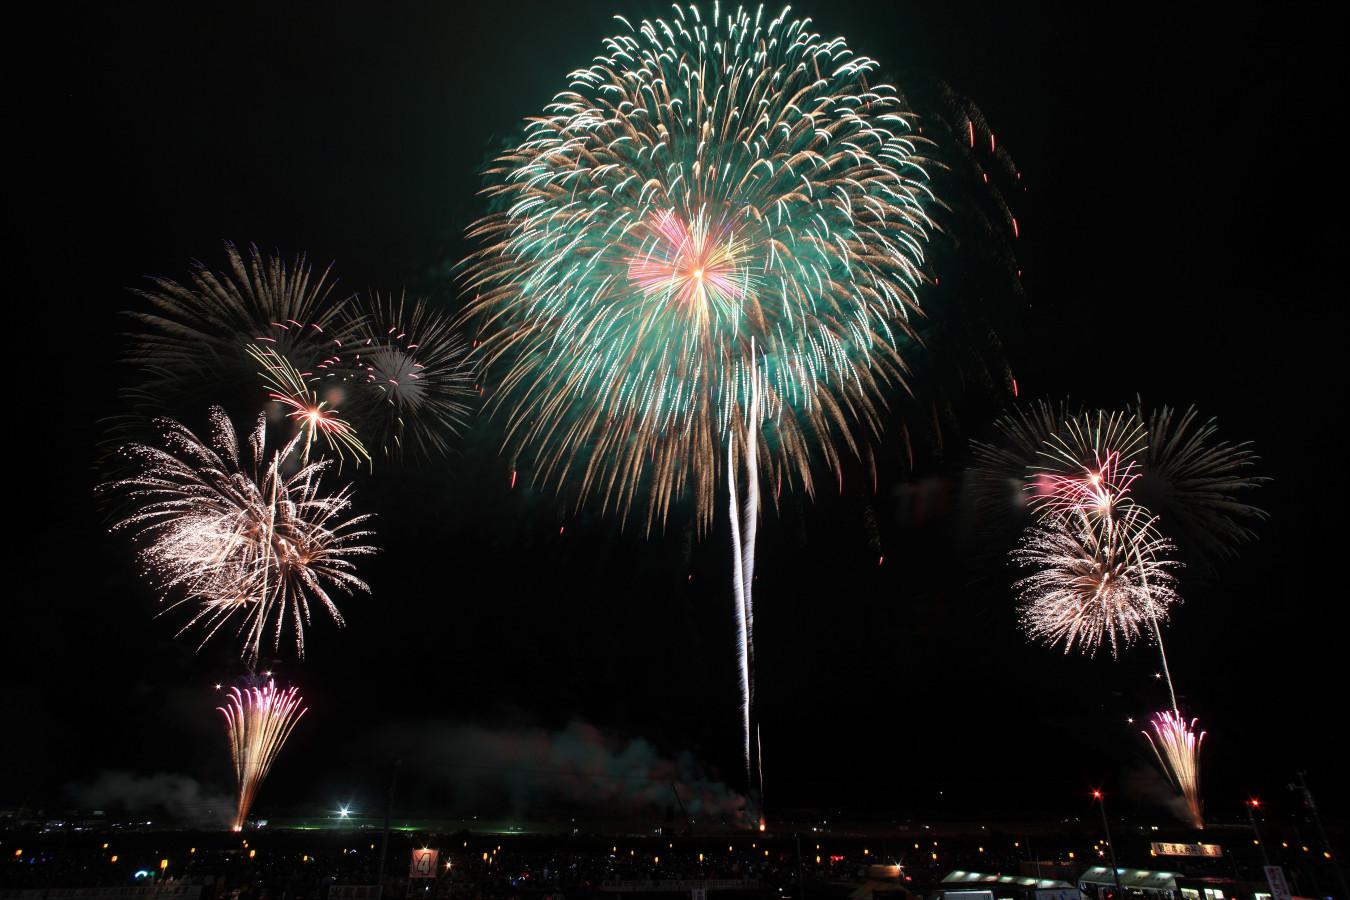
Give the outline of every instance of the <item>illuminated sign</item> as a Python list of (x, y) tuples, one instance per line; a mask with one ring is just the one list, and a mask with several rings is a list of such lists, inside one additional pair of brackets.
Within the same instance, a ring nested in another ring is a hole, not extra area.
[(425, 848), (412, 850), (409, 878), (435, 878), (437, 873), (438, 850)]
[(1164, 856), (1195, 857), (1220, 858), (1223, 854), (1221, 846), (1216, 844), (1152, 842), (1151, 847), (1155, 855)]

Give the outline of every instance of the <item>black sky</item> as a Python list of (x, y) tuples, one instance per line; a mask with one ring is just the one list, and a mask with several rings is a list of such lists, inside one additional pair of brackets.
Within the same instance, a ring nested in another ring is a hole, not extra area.
[[(415, 9), (181, 4), (61, 9), (9, 36), (10, 286), (9, 549), (4, 636), (0, 806), (61, 804), (65, 785), (105, 769), (180, 772), (224, 784), (227, 770), (209, 686), (238, 672), (227, 646), (194, 655), (164, 619), (92, 500), (99, 419), (117, 411), (119, 315), (146, 274), (181, 275), (192, 257), (218, 264), (224, 238), (331, 262), (347, 289), (420, 287), (454, 300), (443, 269), (461, 254), (485, 149), (545, 102), (609, 31), (614, 3), (419, 5)], [(1210, 730), (1205, 772), (1211, 814), (1233, 816), (1249, 791), (1280, 800), (1296, 767), (1307, 766), (1330, 814), (1343, 816), (1350, 793), (1330, 727), (1347, 689), (1339, 479), (1345, 286), (1344, 23), (1285, 11), (1189, 13), (1162, 6), (1032, 8), (963, 3), (835, 3), (795, 7), (897, 75), (912, 70), (943, 78), (977, 103), (1017, 162), (1028, 190), (1015, 200), (1029, 309), (1007, 351), (1024, 396), (1191, 404), (1220, 417), (1224, 437), (1253, 440), (1273, 483), (1259, 499), (1272, 515), (1255, 543), (1215, 581), (1191, 580), (1169, 640), (1185, 701)], [(314, 627), (307, 660), (281, 666), (314, 707), (268, 789), (275, 808), (376, 796), (395, 732), (429, 721), (561, 727), (574, 718), (695, 755), (734, 782), (739, 768), (725, 533), (693, 540), (680, 522), (650, 538), (510, 482), (488, 434), (468, 438), (461, 458), (430, 467), (384, 470), (359, 496), (378, 519), (384, 555), (368, 569), (375, 596), (346, 603), (350, 628)], [(1160, 703), (1146, 646), (1114, 665), (1028, 646), (1016, 630), (1006, 568), (967, 557), (955, 515), (907, 521), (906, 481), (959, 479), (965, 439), (987, 433), (987, 418), (964, 422), (943, 456), (906, 475), (895, 440), (881, 447), (886, 481), (787, 501), (762, 527), (758, 592), (766, 774), (778, 804), (901, 813), (1076, 810), (1085, 785), (1130, 785), (1148, 749), (1123, 720)], [(411, 782), (435, 806), (430, 773), (410, 774)], [(665, 8), (623, 4), (629, 17)], [(875, 518), (884, 566), (867, 529)]]

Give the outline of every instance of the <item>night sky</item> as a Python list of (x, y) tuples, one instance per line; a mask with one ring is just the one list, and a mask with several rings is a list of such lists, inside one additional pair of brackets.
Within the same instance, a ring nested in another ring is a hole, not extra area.
[[(60, 10), (9, 39), (10, 279), (8, 524), (10, 529), (0, 708), (0, 808), (74, 806), (70, 787), (108, 771), (184, 774), (218, 790), (230, 776), (212, 685), (241, 673), (228, 641), (196, 653), (157, 605), (94, 497), (101, 420), (120, 411), (122, 312), (147, 275), (183, 276), (192, 258), (220, 265), (222, 240), (308, 254), (351, 290), (420, 290), (451, 310), (457, 299), (447, 270), (464, 253), (463, 228), (485, 208), (476, 193), (482, 159), (596, 53), (618, 3), (427, 5), (393, 11), (198, 4)], [(1168, 642), (1183, 703), (1207, 728), (1205, 791), (1211, 817), (1234, 818), (1249, 794), (1292, 809), (1285, 783), (1304, 766), (1329, 818), (1344, 818), (1350, 790), (1328, 720), (1343, 711), (1346, 683), (1341, 464), (1345, 197), (1343, 23), (1294, 18), (1282, 11), (1204, 15), (1130, 5), (1082, 11), (968, 3), (832, 3), (796, 6), (825, 35), (843, 34), (903, 86), (906, 72), (941, 78), (978, 104), (1021, 170), (1026, 190), (1012, 198), (1027, 296), (1005, 348), (1023, 397), (1200, 405), (1232, 440), (1252, 440), (1272, 481), (1255, 500), (1271, 513), (1256, 542), (1212, 579), (1188, 572)], [(495, 424), (483, 423), (450, 459), (358, 476), (358, 506), (376, 514), (382, 555), (363, 569), (375, 592), (342, 605), (350, 626), (314, 625), (305, 661), (282, 660), (276, 672), (301, 687), (312, 706), (259, 801), (258, 813), (376, 804), (392, 758), (404, 758), (408, 808), (490, 810), (492, 790), (472, 801), (437, 743), (464, 727), (506, 736), (588, 722), (617, 743), (640, 738), (714, 781), (741, 779), (726, 522), (701, 537), (677, 517), (651, 537), (511, 479)], [(1029, 645), (1017, 630), (1007, 564), (967, 541), (957, 493), (969, 438), (986, 436), (1000, 398), (973, 398), (911, 471), (893, 433), (879, 446), (880, 483), (857, 477), (766, 510), (759, 543), (756, 623), (769, 810), (840, 809), (859, 816), (1078, 815), (1088, 788), (1106, 784), (1132, 810), (1158, 809), (1147, 743), (1125, 721), (1164, 705), (1151, 648), (1091, 660)], [(568, 807), (541, 786), (528, 811), (544, 816)], [(948, 499), (917, 511), (913, 497), (926, 491)], [(621, 4), (631, 18), (667, 7)], [(547, 771), (509, 775), (546, 786)]]

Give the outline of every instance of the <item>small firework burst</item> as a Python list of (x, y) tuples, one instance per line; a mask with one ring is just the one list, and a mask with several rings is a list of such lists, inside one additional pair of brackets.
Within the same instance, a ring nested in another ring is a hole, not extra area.
[(138, 471), (133, 476), (106, 484), (104, 490), (120, 494), (136, 506), (116, 527), (133, 532), (144, 543), (140, 555), (148, 576), (167, 596), (178, 596), (169, 608), (188, 603), (197, 610), (180, 633), (198, 625), (203, 629), (202, 645), (228, 621), (237, 619), (243, 655), (252, 665), (258, 658), (265, 634), (270, 629), (274, 649), (288, 625), (293, 632), (297, 654), (304, 656), (304, 628), (311, 622), (311, 607), (320, 606), (338, 625), (344, 622), (330, 592), (368, 592), (369, 587), (354, 574), (354, 558), (376, 552), (365, 541), (372, 533), (359, 527), (369, 516), (348, 517), (350, 488), (329, 495), (321, 490), (321, 478), (329, 459), (289, 466), (301, 438), (300, 434), (268, 458), (265, 446), (265, 419), (261, 415), (249, 439), (250, 460), (243, 460), (233, 424), (219, 407), (211, 409), (211, 440), (203, 443), (186, 427), (171, 420), (159, 420), (165, 432), (164, 447), (133, 443), (124, 450)]
[(344, 403), (369, 439), (392, 457), (410, 453), (423, 456), (442, 455), (449, 451), (449, 440), (462, 429), (470, 414), (470, 401), (476, 394), (473, 372), (467, 360), (469, 346), (453, 328), (448, 319), (428, 306), (427, 301), (375, 297), (367, 301), (357, 333), (338, 355), (316, 367), (317, 375), (345, 397)]
[(1121, 454), (1114, 450), (1094, 450), (1092, 463), (1074, 470), (1068, 466), (1061, 470), (1048, 469), (1037, 473), (1031, 483), (1032, 505), (1042, 517), (1078, 513), (1106, 516), (1113, 516), (1120, 504), (1128, 501), (1128, 494), (1133, 483), (1139, 476), (1134, 461), (1123, 463)]
[(351, 424), (339, 416), (337, 409), (329, 407), (327, 401), (320, 400), (312, 386), (313, 377), (301, 372), (274, 348), (254, 346), (247, 347), (248, 354), (262, 367), (259, 374), (268, 392), (268, 399), (279, 405), (304, 437), (302, 463), (307, 463), (314, 440), (319, 437), (328, 448), (344, 458), (349, 454), (357, 461), (362, 459), (369, 461), (370, 457)]
[(230, 688), (223, 706), (217, 708), (225, 718), (237, 786), (235, 815), (232, 824), (232, 831), (241, 831), (261, 785), (294, 727), (307, 710), (301, 707), (302, 699), (296, 687), (280, 691), (270, 679), (262, 687)]
[(1050, 517), (1029, 528), (1013, 557), (1020, 565), (1035, 570), (1017, 583), (1023, 628), (1031, 639), (1050, 645), (1063, 644), (1066, 653), (1076, 648), (1092, 656), (1106, 643), (1114, 656), (1155, 622), (1165, 620), (1170, 606), (1179, 601), (1172, 570), (1177, 564), (1168, 558), (1172, 545), (1155, 530), (1153, 518), (1141, 506), (1129, 505), (1112, 517), (1096, 516), (1079, 511)]

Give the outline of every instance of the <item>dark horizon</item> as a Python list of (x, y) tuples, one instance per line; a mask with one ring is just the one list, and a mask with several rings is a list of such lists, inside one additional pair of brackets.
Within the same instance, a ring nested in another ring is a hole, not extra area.
[[(11, 587), (6, 625), (0, 808), (67, 809), (101, 772), (186, 775), (210, 790), (226, 790), (231, 776), (212, 686), (242, 673), (228, 639), (197, 652), (136, 573), (131, 548), (96, 502), (98, 446), (129, 374), (119, 336), (146, 276), (184, 277), (191, 259), (220, 266), (224, 239), (330, 263), (345, 290), (424, 291), (449, 310), (457, 301), (447, 268), (465, 254), (464, 227), (485, 208), (475, 192), (484, 155), (594, 55), (616, 9), (660, 16), (666, 7), (586, 2), (575, 9), (503, 3), (368, 16), (352, 11), (92, 7), (43, 22), (14, 62), (20, 153), (13, 303), (22, 317), (14, 390), (24, 405), (12, 420)], [(1208, 729), (1204, 779), (1209, 815), (1235, 820), (1250, 795), (1288, 817), (1300, 806), (1285, 786), (1304, 768), (1328, 820), (1347, 822), (1350, 789), (1331, 726), (1346, 688), (1344, 605), (1334, 600), (1338, 491), (1332, 455), (1340, 330), (1333, 316), (1347, 236), (1338, 149), (1344, 22), (1206, 15), (1162, 7), (1117, 15), (937, 3), (795, 6), (901, 81), (907, 71), (945, 80), (978, 105), (1017, 163), (1027, 189), (1014, 199), (1027, 308), (1005, 340), (1021, 399), (1197, 406), (1227, 440), (1252, 442), (1271, 481), (1251, 499), (1269, 513), (1255, 540), (1212, 578), (1188, 571), (1167, 644), (1184, 704)], [(583, 800), (554, 784), (552, 747), (505, 772), (474, 777), (501, 742), (577, 739), (600, 777), (642, 758), (671, 764), (679, 782), (742, 792), (725, 522), (701, 537), (684, 516), (654, 533), (560, 502), (550, 488), (512, 480), (492, 426), (468, 430), (455, 457), (355, 477), (359, 509), (375, 513), (382, 554), (363, 569), (374, 594), (345, 601), (346, 630), (316, 621), (304, 659), (273, 664), (311, 707), (259, 798), (257, 813), (381, 802), (391, 760), (403, 758), (404, 796), (426, 798), (426, 811), (538, 805), (540, 814), (565, 814)], [(1030, 644), (1017, 629), (1009, 566), (970, 540), (961, 487), (969, 439), (987, 437), (1002, 398), (972, 393), (912, 468), (894, 430), (880, 442), (877, 487), (861, 477), (766, 507), (759, 542), (760, 665), (767, 809), (840, 809), (851, 815), (1074, 816), (1090, 789), (1104, 785), (1125, 812), (1162, 813), (1163, 782), (1136, 725), (1162, 703), (1150, 647), (1089, 659)], [(647, 803), (625, 788), (611, 803)], [(241, 426), (256, 410), (228, 410)]]

